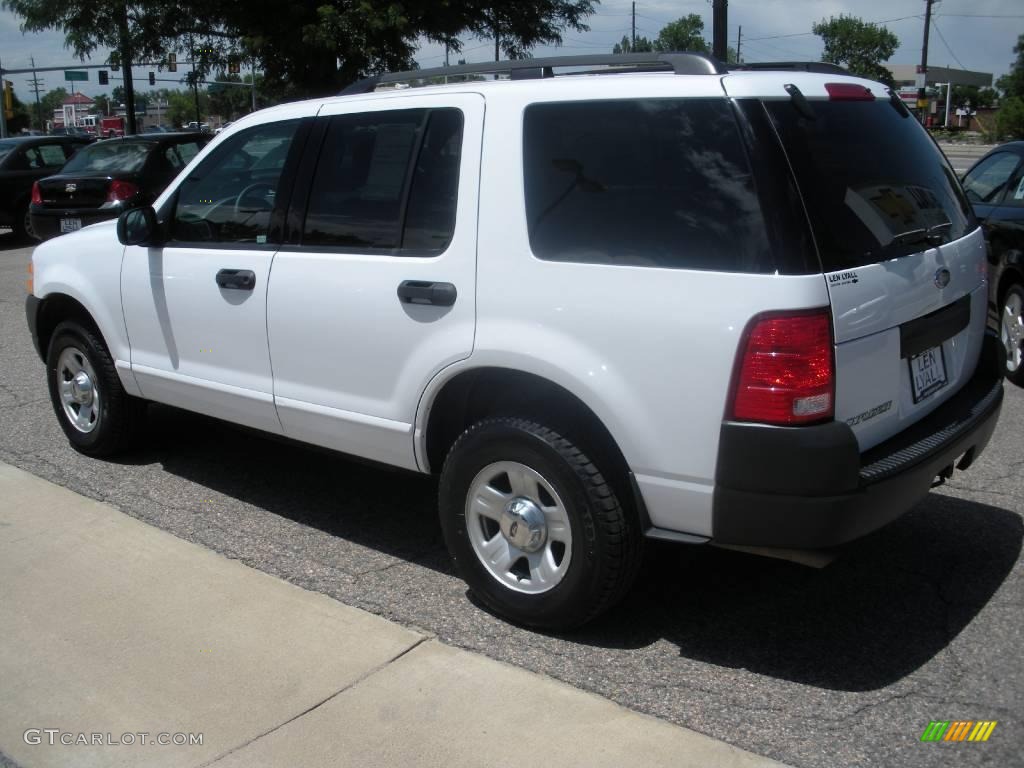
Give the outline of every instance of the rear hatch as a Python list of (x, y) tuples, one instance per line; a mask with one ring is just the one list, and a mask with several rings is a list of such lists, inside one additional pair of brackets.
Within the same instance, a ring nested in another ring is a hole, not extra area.
[(111, 180), (108, 176), (85, 176), (81, 174), (61, 174), (43, 179), (39, 183), (40, 192), (43, 206), (49, 208), (91, 208), (98, 207), (107, 201), (108, 191)]
[(830, 298), (834, 333), (836, 369), (835, 419), (850, 425), (864, 451), (918, 421), (952, 396), (973, 375), (982, 345), (987, 307), (986, 264), (984, 240), (952, 169), (930, 137), (908, 111), (879, 84), (840, 76), (766, 73), (725, 77), (725, 86), (732, 96), (757, 98), (760, 104), (743, 108), (764, 109), (779, 136), (804, 202)]

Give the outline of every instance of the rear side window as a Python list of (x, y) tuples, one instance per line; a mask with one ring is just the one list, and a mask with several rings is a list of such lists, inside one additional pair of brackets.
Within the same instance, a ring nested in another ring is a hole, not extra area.
[(929, 248), (928, 235), (941, 236), (946, 243), (964, 236), (975, 225), (970, 207), (948, 162), (915, 119), (900, 112), (887, 100), (865, 101), (809, 101), (815, 119), (802, 115), (789, 99), (764, 103), (781, 138), (803, 196), (825, 272), (877, 263)]
[(119, 141), (95, 143), (77, 152), (65, 165), (64, 172), (103, 172), (107, 173), (134, 172), (141, 170), (153, 145), (149, 142), (126, 143)]
[(534, 104), (527, 108), (524, 119), (524, 172), (527, 221), (532, 253), (544, 260), (727, 271), (766, 272), (774, 268), (762, 210), (735, 115), (727, 99), (645, 99)]
[(445, 249), (454, 232), (462, 133), (462, 113), (455, 109), (410, 109), (331, 117), (312, 184), (303, 233), (302, 245), (341, 247), (359, 250), (441, 251)]

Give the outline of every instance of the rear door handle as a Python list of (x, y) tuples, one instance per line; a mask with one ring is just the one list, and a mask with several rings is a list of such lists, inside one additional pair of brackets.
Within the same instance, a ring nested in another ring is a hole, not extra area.
[(254, 272), (250, 270), (222, 269), (216, 274), (216, 283), (220, 288), (252, 291), (255, 286), (256, 280)]
[(404, 303), (441, 306), (453, 306), (457, 297), (457, 289), (452, 283), (409, 280), (404, 280), (398, 287), (398, 297)]

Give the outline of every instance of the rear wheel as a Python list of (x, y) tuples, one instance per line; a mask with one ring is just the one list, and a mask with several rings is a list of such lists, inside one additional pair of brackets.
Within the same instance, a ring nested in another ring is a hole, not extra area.
[(26, 202), (23, 207), (18, 209), (16, 213), (13, 228), (15, 237), (20, 240), (38, 241), (40, 239), (33, 228), (31, 220), (30, 204)]
[(47, 353), (47, 376), (52, 405), (61, 427), (75, 449), (90, 456), (107, 456), (120, 452), (128, 446), (144, 415), (144, 402), (130, 396), (123, 389), (112, 359), (101, 338), (94, 331), (75, 322), (62, 322), (54, 331)]
[(1005, 352), (1004, 371), (1007, 378), (1016, 385), (1024, 387), (1024, 286), (1014, 283), (1004, 292), (1001, 304), (1001, 321), (1000, 334)]
[(589, 621), (615, 603), (630, 587), (640, 559), (642, 538), (637, 520), (623, 508), (601, 471), (577, 446), (555, 431), (525, 419), (496, 418), (476, 423), (456, 441), (445, 462), (440, 483), (440, 512), (446, 543), (455, 563), (474, 595), (494, 612), (519, 624), (558, 630), (570, 629)]

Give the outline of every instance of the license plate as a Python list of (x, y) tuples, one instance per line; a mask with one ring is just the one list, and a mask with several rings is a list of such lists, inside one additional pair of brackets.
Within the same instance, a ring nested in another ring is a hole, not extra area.
[(82, 220), (77, 218), (73, 218), (69, 219), (60, 219), (60, 231), (64, 233), (76, 231), (82, 229)]
[(926, 398), (947, 384), (947, 378), (942, 347), (936, 346), (911, 357), (909, 361), (911, 382), (914, 402), (916, 403)]

